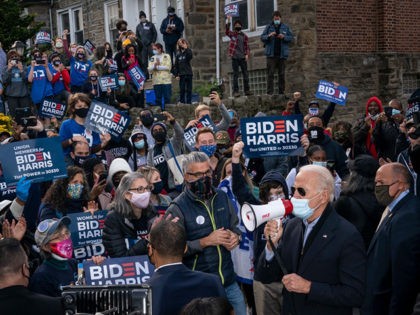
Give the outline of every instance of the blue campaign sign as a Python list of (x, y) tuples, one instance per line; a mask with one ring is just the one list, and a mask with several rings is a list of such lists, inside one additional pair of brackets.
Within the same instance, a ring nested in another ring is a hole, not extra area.
[(196, 126), (190, 127), (184, 130), (184, 142), (192, 152), (194, 150), (195, 140), (196, 135), (199, 129), (200, 129), (204, 127), (208, 127), (212, 129), (213, 130), (215, 129), (215, 125), (214, 123), (209, 116), (210, 115), (206, 115), (200, 118), (198, 123)]
[(114, 140), (119, 140), (125, 131), (128, 127), (130, 122), (130, 115), (126, 112), (120, 111), (113, 107), (101, 102), (94, 100), (93, 99), (90, 108), (88, 114), (85, 121), (85, 127), (100, 134), (109, 133)]
[(95, 48), (96, 48), (94, 44), (88, 39), (88, 41), (87, 39), (83, 45), (88, 54), (91, 55), (93, 54)]
[(117, 76), (115, 75), (108, 75), (106, 76), (101, 76), (99, 79), (100, 86), (102, 91), (105, 92), (109, 89), (108, 88), (112, 89), (116, 89), (117, 87)]
[(64, 117), (66, 113), (67, 107), (65, 104), (62, 104), (50, 99), (44, 99), (40, 106), (39, 115), (42, 117), (50, 117), (50, 118), (54, 117), (58, 119), (58, 120), (62, 120)]
[(137, 66), (136, 66), (127, 71), (130, 76), (135, 85), (136, 85), (137, 89), (140, 89), (144, 84), (146, 77), (139, 67)]
[(70, 229), (73, 246), (77, 247), (94, 244), (102, 242), (102, 231), (104, 224), (105, 218), (107, 214), (107, 210), (102, 210), (96, 211), (93, 215), (89, 212), (85, 212), (69, 214), (68, 215), (71, 219)]
[(9, 186), (15, 184), (24, 176), (34, 182), (40, 182), (58, 179), (59, 178), (67, 177), (67, 172), (62, 151), (61, 142), (59, 137), (53, 137), (51, 138), (42, 138), (11, 143), (0, 146), (0, 160), (2, 165), (4, 177)]
[(240, 120), (242, 139), (245, 144), (244, 153), (248, 158), (285, 155), (297, 155), (301, 148), (300, 139), (303, 133), (303, 115), (291, 115), (289, 116), (271, 116), (247, 118), (243, 118)]
[(83, 267), (85, 275), (86, 285), (117, 285), (140, 284), (145, 283), (150, 278), (154, 271), (154, 267), (149, 261), (147, 255), (141, 256), (132, 256), (106, 259), (101, 265), (96, 265), (91, 261), (87, 261), (83, 263)]
[(316, 95), (317, 98), (321, 99), (338, 104), (339, 105), (345, 105), (346, 103), (347, 98), (348, 94), (348, 88), (334, 83), (323, 80), (322, 79), (319, 83)]
[(224, 8), (224, 12), (225, 16), (234, 17), (238, 17), (239, 15), (239, 5), (237, 4), (229, 4), (231, 5), (226, 5)]

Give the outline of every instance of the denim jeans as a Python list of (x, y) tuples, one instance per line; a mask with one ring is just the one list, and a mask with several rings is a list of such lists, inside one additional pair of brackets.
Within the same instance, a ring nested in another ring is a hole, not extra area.
[(186, 104), (191, 104), (192, 90), (192, 75), (182, 75), (181, 74), (179, 83), (180, 89), (180, 102)]
[(234, 309), (235, 315), (245, 315), (247, 314), (245, 302), (243, 294), (241, 290), (236, 282), (235, 282), (230, 285), (226, 287), (225, 288), (226, 295), (228, 300)]
[[(154, 85), (154, 89), (156, 97), (156, 105), (161, 107), (162, 110), (166, 109), (165, 108), (165, 104), (169, 104), (170, 102), (171, 97), (172, 93), (171, 84), (157, 84), (159, 85)], [(162, 102), (162, 97), (164, 100), (164, 102)]]
[(233, 79), (233, 92), (239, 92), (238, 78), (239, 74), (239, 69), (240, 67), (242, 73), (244, 86), (244, 90), (245, 92), (249, 91), (249, 80), (247, 68), (247, 62), (245, 58), (239, 59), (232, 58)]

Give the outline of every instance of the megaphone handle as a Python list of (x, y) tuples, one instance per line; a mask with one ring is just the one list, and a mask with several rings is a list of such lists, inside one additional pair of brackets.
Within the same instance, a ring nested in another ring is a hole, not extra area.
[(287, 269), (284, 264), (284, 263), (281, 258), (279, 254), (276, 250), (276, 248), (273, 243), (270, 236), (269, 235), (268, 241), (272, 249), (277, 262), (279, 264), (280, 268), (284, 275), (287, 275), (288, 273)]

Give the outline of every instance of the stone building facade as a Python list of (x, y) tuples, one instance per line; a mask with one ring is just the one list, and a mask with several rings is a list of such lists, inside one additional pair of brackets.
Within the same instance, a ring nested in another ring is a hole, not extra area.
[[(295, 37), (294, 41), (290, 46), (290, 56), (287, 62), (286, 75), (286, 92), (301, 91), (306, 101), (313, 100), (318, 81), (324, 79), (337, 82), (349, 88), (348, 104), (344, 107), (337, 108), (336, 117), (353, 120), (356, 114), (364, 112), (364, 103), (371, 95), (378, 95), (385, 103), (394, 97), (405, 101), (411, 92), (420, 87), (420, 30), (417, 26), (420, 15), (420, 7), (412, 0), (281, 0), (219, 0), (219, 14), (216, 14), (216, 1), (200, 0), (174, 0), (170, 1), (154, 0), (54, 0), (52, 8), (53, 26), (54, 32), (59, 31), (60, 15), (68, 9), (80, 7), (82, 11), (83, 38), (91, 40), (95, 43), (103, 43), (108, 37), (106, 29), (112, 21), (105, 17), (104, 8), (109, 4), (119, 18), (126, 18), (132, 4), (133, 11), (146, 7), (148, 16), (159, 28), (161, 19), (167, 13), (162, 11), (169, 3), (177, 8), (185, 24), (185, 36), (191, 43), (194, 56), (192, 63), (194, 71), (195, 84), (197, 85), (218, 79), (216, 70), (217, 56), (216, 49), (220, 48), (220, 76), (223, 80), (228, 96), (230, 91), (231, 62), (227, 55), (228, 40), (224, 35), (225, 20), (223, 9), (225, 4), (233, 2), (241, 3), (246, 11), (247, 33), (250, 39), (251, 54), (248, 65), (252, 90), (258, 95), (265, 93), (266, 75), (266, 61), (260, 35), (264, 27), (258, 24), (259, 14), (264, 11), (271, 13), (274, 8), (281, 12), (283, 22), (289, 25)], [(284, 104), (285, 100), (275, 98), (270, 102), (265, 96), (229, 101), (243, 109), (242, 115), (252, 115), (261, 110), (272, 109)], [(216, 25), (218, 16), (219, 46), (216, 41)]]

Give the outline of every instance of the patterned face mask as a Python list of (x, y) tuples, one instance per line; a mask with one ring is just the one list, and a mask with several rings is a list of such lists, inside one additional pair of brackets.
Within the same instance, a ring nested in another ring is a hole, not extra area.
[(70, 198), (73, 199), (80, 199), (84, 187), (82, 184), (76, 183), (78, 184), (69, 184), (67, 187), (67, 192)]

